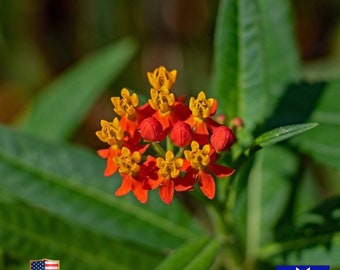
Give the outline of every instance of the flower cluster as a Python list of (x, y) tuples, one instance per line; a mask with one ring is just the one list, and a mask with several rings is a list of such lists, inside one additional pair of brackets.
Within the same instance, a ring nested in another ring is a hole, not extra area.
[(120, 196), (124, 195), (131, 191), (141, 203), (145, 203), (148, 198), (148, 191), (158, 188), (160, 197), (166, 204), (171, 204), (175, 191), (188, 191), (193, 189), (197, 181), (201, 190), (210, 200), (215, 196), (215, 183), (213, 175), (217, 177), (225, 177), (231, 175), (235, 170), (215, 163), (222, 151), (229, 150), (236, 138), (231, 129), (215, 121), (212, 117), (215, 113), (217, 108), (217, 101), (212, 98), (207, 98), (203, 90), (198, 94), (197, 98), (191, 97), (187, 106), (185, 102), (185, 97), (177, 97), (170, 91), (176, 80), (177, 70), (168, 71), (165, 67), (161, 66), (153, 71), (147, 73), (148, 80), (151, 86), (150, 97), (147, 103), (140, 105), (138, 96), (125, 88), (121, 90), (121, 97), (111, 97), (116, 116), (111, 122), (101, 120), (101, 130), (96, 132), (97, 137), (103, 142), (107, 143), (109, 147), (98, 151), (99, 156), (107, 160), (107, 164), (104, 175), (110, 176), (118, 171), (122, 178), (122, 185), (116, 190), (115, 195)]

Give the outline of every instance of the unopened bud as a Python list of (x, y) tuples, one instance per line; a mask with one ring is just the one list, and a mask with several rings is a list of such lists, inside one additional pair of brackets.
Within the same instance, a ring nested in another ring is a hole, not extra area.
[(229, 128), (225, 126), (221, 126), (217, 128), (213, 131), (213, 132), (210, 139), (211, 144), (217, 152), (222, 151), (227, 149), (231, 147), (235, 140), (235, 136), (230, 128)]
[(232, 119), (231, 124), (232, 128), (234, 128), (238, 130), (242, 129), (244, 125), (244, 124), (241, 118), (240, 117), (236, 117)]
[(173, 127), (170, 133), (170, 138), (172, 142), (176, 145), (180, 147), (184, 147), (190, 143), (193, 139), (193, 135), (192, 130), (189, 124), (179, 121)]
[(141, 122), (139, 128), (141, 133), (141, 137), (146, 140), (149, 141), (159, 141), (159, 139), (161, 135), (163, 132), (163, 128), (161, 124), (158, 120), (153, 117), (148, 117)]

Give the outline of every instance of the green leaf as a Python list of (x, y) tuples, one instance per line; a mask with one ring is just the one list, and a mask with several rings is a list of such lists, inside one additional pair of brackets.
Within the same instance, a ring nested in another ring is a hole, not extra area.
[(220, 239), (210, 239), (204, 236), (187, 243), (177, 249), (165, 260), (156, 268), (157, 270), (184, 269), (188, 270), (191, 269), (208, 269), (216, 257), (220, 248), (221, 248), (222, 242)]
[(280, 243), (276, 243), (266, 246), (262, 251), (260, 255), (260, 259), (270, 260), (272, 264), (279, 265), (285, 264), (286, 265), (298, 265), (296, 264), (305, 265), (330, 265), (332, 270), (334, 266), (335, 267), (340, 267), (340, 260), (339, 256), (340, 248), (340, 234), (334, 234), (332, 242), (333, 244), (331, 249), (327, 249), (323, 246), (319, 245), (316, 245), (312, 247), (308, 247), (310, 243), (314, 242), (315, 243), (320, 242), (322, 238), (315, 238), (314, 241), (307, 240), (306, 243), (308, 243), (305, 248), (298, 251), (294, 250), (294, 248), (298, 247), (303, 240), (304, 239), (297, 239), (297, 241), (288, 242), (284, 244)]
[(293, 28), (291, 20), (292, 14), (290, 5), (290, 1), (284, 0), (258, 0), (262, 29), (263, 45), (265, 56), (265, 63), (266, 83), (268, 97), (266, 106), (269, 116), (277, 101), (283, 95), (287, 83), (297, 80), (301, 77), (301, 69), (299, 61), (299, 54), (295, 44)]
[(208, 244), (209, 240), (209, 238), (205, 236), (195, 239), (189, 242), (184, 244), (178, 248), (168, 257), (155, 269), (160, 270), (171, 270), (175, 267), (182, 269), (191, 261), (193, 257), (194, 257)]
[(317, 258), (318, 259), (325, 262), (326, 261), (333, 266), (340, 266), (340, 261), (338, 256), (334, 256), (336, 252), (339, 252), (340, 244), (339, 240), (340, 220), (339, 210), (340, 201), (340, 197), (333, 197), (322, 202), (312, 210), (297, 216), (292, 224), (288, 224), (284, 237), (282, 237), (280, 242), (269, 245), (263, 248), (261, 256), (283, 261), (290, 263), (305, 263), (308, 259), (308, 255), (313, 254), (313, 259), (309, 258), (309, 264), (315, 263)]
[(264, 133), (255, 139), (254, 144), (255, 146), (259, 146), (261, 148), (267, 147), (300, 134), (309, 130), (317, 126), (319, 124), (315, 123), (305, 123), (307, 124), (302, 124), (290, 125), (282, 127), (280, 127), (270, 131), (268, 131)]
[(241, 117), (246, 124), (247, 128), (252, 130), (256, 123), (263, 119), (264, 113), (265, 84), (264, 77), (264, 56), (261, 41), (261, 30), (259, 18), (259, 13), (256, 1), (250, 0), (222, 0), (220, 3), (215, 36), (215, 89), (217, 94), (220, 107), (229, 119), (236, 117)]
[(284, 126), (293, 124), (298, 123), (304, 123), (309, 120), (311, 115), (324, 91), (327, 85), (325, 82), (306, 82), (302, 81), (302, 82), (291, 84), (287, 86), (285, 93), (281, 98), (273, 113), (270, 117), (266, 122), (266, 130), (272, 129), (279, 126)]
[(238, 179), (238, 190), (237, 199), (233, 214), (235, 221), (235, 227), (238, 234), (246, 247), (246, 253), (247, 259), (254, 260), (258, 255), (262, 246), (274, 242), (274, 238), (273, 230), (278, 221), (287, 202), (289, 194), (291, 190), (290, 185), (291, 181), (297, 170), (297, 158), (291, 153), (282, 147), (276, 146), (265, 149), (256, 155), (254, 159), (254, 164), (248, 173), (244, 175), (244, 167), (239, 176), (243, 178)]
[[(289, 198), (290, 192), (292, 192), (292, 182), (296, 181), (295, 178), (299, 168), (298, 157), (283, 147), (274, 146), (264, 150), (259, 161), (259, 166), (261, 166), (261, 172), (257, 180), (261, 185), (260, 198), (260, 235), (259, 237), (261, 246), (270, 242), (274, 241), (273, 230), (280, 220), (283, 210), (287, 203)], [(251, 206), (251, 202), (249, 202), (249, 206)], [(254, 193), (254, 190), (250, 192)], [(256, 185), (256, 180), (254, 184)]]
[[(284, 256), (280, 255), (273, 257), (271, 261), (276, 265), (280, 265), (284, 264), (289, 265), (330, 265), (330, 269), (340, 269), (340, 259), (339, 255), (340, 251), (340, 235), (338, 234), (332, 238), (333, 244), (332, 248), (328, 250), (321, 246), (316, 246), (304, 249), (298, 252), (290, 252), (284, 259)], [(279, 246), (271, 246), (274, 248)]]
[(276, 103), (283, 93), (286, 83), (299, 76), (299, 67), (298, 54), (295, 47), (290, 19), (290, 7), (288, 1), (282, 0), (275, 1), (271, 0), (221, 0), (215, 35), (215, 89), (222, 109), (229, 119), (237, 116), (242, 118), (248, 131), (252, 131), (255, 126), (263, 121), (264, 117), (270, 114)]
[(252, 145), (243, 151), (235, 161), (234, 163), (234, 167), (238, 167), (242, 165), (249, 157), (262, 148), (270, 146), (282, 141), (283, 141), (307, 131), (317, 126), (317, 123), (305, 123), (307, 124), (302, 124), (290, 125), (277, 128), (266, 132), (261, 135), (255, 139)]
[(52, 215), (44, 209), (38, 209), (19, 203), (11, 204), (0, 202), (0, 239), (1, 247), (8, 252), (16, 254), (26, 265), (26, 269), (30, 259), (42, 258), (46, 257), (60, 260), (63, 268), (68, 269), (132, 269), (135, 265), (137, 259), (139, 269), (152, 269), (161, 261), (164, 256), (160, 251), (158, 252), (152, 249), (143, 248), (131, 242), (117, 241), (77, 226), (68, 223)]
[(319, 122), (319, 127), (297, 138), (293, 141), (304, 153), (311, 156), (312, 158), (321, 163), (333, 167), (340, 168), (340, 142), (339, 138), (340, 130), (340, 108), (339, 104), (340, 96), (340, 79), (332, 82), (328, 83), (323, 92), (316, 107), (313, 112), (308, 121)]
[(138, 244), (142, 248), (146, 247), (158, 250), (163, 250), (176, 247), (184, 241), (193, 238), (200, 229), (193, 219), (175, 200), (171, 208), (161, 204), (159, 197), (155, 203), (152, 195), (158, 196), (157, 191), (150, 194), (150, 202), (146, 205), (140, 205), (137, 200), (130, 202), (130, 196), (119, 198), (113, 197), (114, 187), (121, 183), (120, 177), (113, 177), (106, 179), (102, 176), (106, 161), (100, 159), (92, 152), (62, 144), (53, 144), (19, 133), (10, 130), (0, 125), (0, 169), (1, 175), (0, 190), (33, 206), (44, 209), (66, 222), (119, 241), (128, 241)]
[(107, 87), (118, 75), (131, 59), (136, 49), (134, 41), (130, 39), (124, 39), (103, 49), (88, 57), (75, 66), (70, 68), (67, 72), (63, 74), (55, 81), (46, 87), (36, 99), (27, 113), (19, 122), (20, 129), (35, 135), (53, 140), (62, 140), (68, 138), (78, 126), (100, 95)]

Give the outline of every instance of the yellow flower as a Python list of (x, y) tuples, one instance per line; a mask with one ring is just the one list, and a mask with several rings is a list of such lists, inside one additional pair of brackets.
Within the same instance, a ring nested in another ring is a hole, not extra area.
[(117, 146), (118, 148), (121, 144), (123, 140), (124, 136), (124, 131), (123, 131), (119, 121), (118, 118), (114, 118), (113, 122), (109, 122), (105, 120), (101, 120), (101, 127), (103, 128), (95, 133), (99, 139), (103, 142), (107, 143), (112, 146)]
[(176, 80), (177, 72), (177, 70), (168, 71), (164, 66), (161, 66), (157, 68), (151, 73), (152, 72), (147, 72), (147, 75), (149, 82), (153, 88), (157, 90), (161, 89), (162, 85), (169, 89), (171, 89)]
[(131, 152), (128, 148), (124, 147), (123, 147), (120, 155), (113, 158), (114, 163), (119, 167), (119, 173), (123, 175), (134, 175), (138, 173), (141, 167), (137, 164), (141, 161), (141, 155), (138, 151), (134, 151), (132, 154)]
[(202, 90), (198, 95), (197, 100), (193, 97), (191, 97), (189, 103), (189, 107), (192, 112), (193, 116), (198, 119), (203, 120), (211, 115), (216, 112), (215, 103), (216, 101), (212, 98), (206, 99), (205, 93)]
[(203, 170), (210, 162), (210, 145), (208, 144), (204, 145), (202, 149), (201, 150), (199, 145), (196, 141), (192, 141), (191, 146), (192, 150), (186, 150), (184, 151), (184, 155), (187, 161), (189, 161), (191, 166), (195, 169), (199, 170)]
[(164, 178), (167, 179), (176, 178), (179, 176), (181, 168), (183, 165), (183, 159), (179, 158), (174, 158), (174, 156), (173, 152), (169, 151), (167, 151), (164, 159), (160, 157), (159, 156), (156, 160), (156, 164), (159, 169), (159, 175)]
[(172, 93), (170, 93), (169, 89), (163, 86), (160, 90), (157, 90), (152, 88), (150, 91), (151, 100), (150, 98), (149, 101), (148, 101), (151, 107), (155, 110), (160, 110), (161, 114), (166, 114), (170, 112), (170, 108), (174, 105), (175, 101), (175, 95)]
[(133, 93), (131, 96), (129, 92), (126, 88), (121, 89), (121, 94), (122, 98), (118, 97), (112, 97), (111, 100), (114, 106), (114, 110), (119, 116), (123, 117), (123, 116), (127, 117), (131, 119), (135, 117), (136, 111), (135, 107), (136, 108), (139, 104), (139, 100), (137, 94)]

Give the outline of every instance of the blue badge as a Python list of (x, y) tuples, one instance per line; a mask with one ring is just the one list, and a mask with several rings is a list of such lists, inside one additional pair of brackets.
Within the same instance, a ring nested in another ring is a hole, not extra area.
[(287, 266), (276, 266), (276, 270), (330, 270), (330, 266), (322, 265), (289, 265), (291, 266), (285, 265)]

